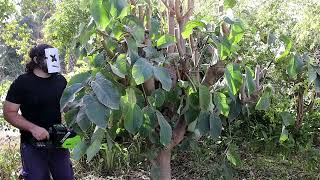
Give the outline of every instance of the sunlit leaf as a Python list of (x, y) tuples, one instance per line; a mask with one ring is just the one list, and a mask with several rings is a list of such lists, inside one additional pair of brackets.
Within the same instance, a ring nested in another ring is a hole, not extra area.
[(181, 34), (184, 39), (189, 38), (189, 37), (192, 33), (193, 29), (198, 27), (205, 28), (206, 26), (207, 25), (203, 22), (198, 20), (191, 20), (193, 21), (188, 21), (186, 25), (185, 24), (185, 28), (184, 30)]
[(157, 47), (160, 48), (165, 48), (170, 46), (176, 43), (176, 40), (174, 36), (170, 35), (166, 35), (168, 34), (162, 36), (158, 39), (157, 43)]
[(159, 111), (156, 111), (157, 119), (158, 117), (158, 122), (160, 126), (160, 143), (165, 146), (169, 144), (171, 142), (172, 134), (172, 129), (170, 125), (167, 121)]
[(224, 116), (228, 117), (229, 113), (229, 109), (230, 109), (228, 104), (226, 95), (222, 93), (218, 92), (214, 94), (214, 103), (220, 111)]

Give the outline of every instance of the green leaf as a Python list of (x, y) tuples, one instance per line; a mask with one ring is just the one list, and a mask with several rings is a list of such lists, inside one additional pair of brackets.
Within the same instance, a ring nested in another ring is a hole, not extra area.
[(241, 161), (240, 157), (238, 153), (236, 153), (236, 149), (238, 148), (234, 147), (236, 146), (232, 144), (232, 145), (229, 146), (228, 150), (226, 156), (227, 154), (227, 158), (229, 162), (235, 166), (238, 166), (242, 164)]
[(218, 92), (214, 94), (214, 102), (217, 107), (221, 113), (222, 114), (227, 117), (228, 117), (229, 112), (229, 108), (230, 109), (228, 104), (226, 95), (222, 93)]
[(281, 143), (285, 142), (288, 138), (288, 131), (285, 127), (284, 125), (282, 128), (281, 136), (280, 134), (280, 139), (279, 139)]
[(136, 134), (143, 123), (143, 114), (139, 106), (135, 104), (133, 105), (128, 105), (128, 107), (126, 109), (124, 117), (125, 121), (124, 122), (124, 126), (127, 131), (133, 134)]
[(209, 88), (207, 86), (200, 84), (199, 89), (199, 97), (200, 107), (202, 111), (211, 111), (213, 107), (212, 100), (212, 94), (210, 92)]
[(97, 139), (87, 148), (86, 152), (87, 156), (87, 162), (90, 162), (95, 155), (100, 151), (101, 143), (101, 139)]
[(80, 83), (76, 83), (74, 84), (69, 87), (65, 89), (60, 100), (60, 107), (61, 111), (66, 107), (68, 103), (73, 101), (75, 98), (75, 94), (81, 90), (84, 86), (84, 84)]
[(194, 28), (199, 27), (205, 28), (206, 26), (206, 24), (204, 22), (196, 20), (191, 20), (193, 21), (188, 21), (186, 25), (185, 24), (185, 29), (181, 34), (184, 39), (190, 38), (188, 37), (191, 35)]
[(238, 44), (242, 39), (244, 35), (245, 29), (244, 31), (244, 27), (242, 23), (238, 21), (235, 21), (231, 26), (231, 30), (230, 34), (228, 38), (232, 43), (232, 45)]
[(120, 54), (117, 58), (117, 59), (114, 65), (110, 64), (111, 68), (111, 69), (113, 72), (113, 73), (122, 78), (125, 78), (125, 75), (127, 75), (127, 64), (126, 55), (124, 54)]
[(109, 23), (110, 22), (109, 17), (103, 5), (103, 0), (91, 0), (91, 6), (90, 11), (91, 15), (93, 18), (97, 26), (100, 30), (105, 30)]
[(99, 53), (99, 54), (94, 55), (91, 63), (94, 67), (98, 67), (96, 68), (102, 67), (105, 62), (105, 58), (103, 53)]
[(130, 37), (126, 38), (126, 42), (128, 47), (128, 58), (129, 56), (132, 64), (134, 63), (140, 58), (138, 53), (138, 49), (136, 41), (132, 38), (128, 38)]
[(166, 34), (166, 35), (161, 36), (158, 40), (157, 43), (157, 47), (160, 48), (165, 48), (170, 46), (176, 43), (176, 40), (174, 36)]
[(87, 72), (83, 72), (72, 76), (69, 81), (67, 87), (69, 87), (74, 84), (79, 83), (85, 84), (90, 79), (91, 75), (91, 71), (85, 71)]
[(91, 122), (95, 123), (98, 127), (105, 128), (107, 127), (107, 121), (110, 115), (110, 109), (107, 108), (102, 104), (94, 97), (91, 95), (86, 95), (83, 97), (83, 101), (86, 114)]
[(158, 117), (158, 122), (160, 126), (160, 143), (165, 146), (169, 144), (171, 142), (172, 134), (172, 129), (170, 125), (167, 121), (159, 111), (156, 111), (157, 119)]
[(216, 115), (212, 113), (213, 114), (210, 114), (209, 124), (210, 126), (210, 136), (214, 139), (218, 139), (221, 134), (222, 128), (222, 123), (220, 117)]
[(280, 115), (282, 119), (284, 125), (287, 126), (293, 125), (295, 121), (294, 117), (287, 111), (283, 111), (285, 112), (281, 112)]
[(149, 106), (145, 106), (147, 107), (144, 107), (142, 111), (143, 111), (144, 117), (144, 121), (146, 125), (150, 126), (151, 129), (152, 127), (152, 129), (156, 127), (158, 124), (158, 122), (155, 110)]
[(86, 141), (82, 141), (78, 143), (74, 148), (72, 152), (71, 158), (77, 161), (79, 161), (84, 154), (85, 156), (86, 151), (88, 147), (88, 145)]
[(200, 135), (202, 135), (202, 136), (206, 134), (210, 129), (210, 121), (209, 123), (210, 118), (210, 114), (209, 112), (205, 112), (201, 111), (198, 117), (198, 123), (196, 127), (196, 131), (199, 131)]
[(308, 64), (308, 79), (309, 85), (316, 80), (317, 76), (317, 73), (315, 69), (312, 65)]
[(163, 89), (167, 91), (171, 91), (170, 90), (172, 86), (172, 80), (169, 73), (166, 68), (160, 67), (153, 67), (153, 70), (155, 78), (161, 82), (162, 86)]
[(253, 77), (254, 75), (253, 71), (248, 67), (244, 68), (246, 69), (246, 79), (245, 77), (246, 88), (248, 95), (251, 96), (252, 94), (256, 89)]
[(291, 78), (296, 79), (298, 74), (301, 72), (303, 65), (303, 63), (300, 57), (299, 56), (295, 56), (293, 57), (292, 57), (289, 63), (289, 67), (288, 65), (287, 72), (288, 74)]
[(241, 104), (240, 104), (238, 99), (231, 101), (229, 105), (230, 107), (228, 119), (230, 123), (231, 122), (236, 119), (241, 112)]
[(137, 85), (139, 85), (143, 83), (151, 78), (153, 74), (153, 67), (147, 60), (143, 58), (139, 58), (135, 63), (133, 66), (132, 71), (132, 75)]
[(120, 95), (118, 89), (114, 87), (114, 85), (108, 80), (107, 80), (100, 72), (96, 74), (96, 77), (95, 81), (92, 81), (91, 86), (99, 101), (107, 107), (111, 108), (112, 109), (119, 109), (120, 99)]
[(265, 110), (263, 111), (267, 110), (267, 109), (270, 105), (270, 96), (268, 95), (264, 92), (262, 96), (260, 98), (256, 105), (255, 109), (258, 110)]
[(82, 131), (85, 131), (90, 127), (91, 123), (87, 116), (85, 112), (85, 110), (82, 106), (82, 109), (81, 107), (77, 115), (76, 120), (77, 124), (78, 124)]
[(136, 103), (136, 96), (134, 90), (135, 89), (130, 88), (126, 90), (126, 96), (122, 97), (122, 103), (123, 101), (122, 107), (123, 105), (124, 124), (125, 129), (132, 134), (136, 134), (143, 123), (143, 113), (140, 108)]
[(153, 98), (154, 96), (155, 103), (154, 101), (154, 106), (157, 107), (161, 107), (165, 101), (166, 99), (165, 93), (162, 89), (158, 89), (154, 91), (152, 95)]
[(280, 55), (281, 54), (277, 55), (276, 59), (276, 63), (277, 62), (282, 59), (286, 57), (287, 57), (287, 54), (288, 56), (290, 52), (292, 47), (292, 42), (289, 37), (285, 36), (281, 36), (280, 39), (285, 45), (285, 51)]
[(105, 129), (100, 128), (97, 126), (96, 126), (91, 138), (91, 140), (92, 144), (95, 140), (99, 140), (102, 141), (104, 139), (105, 135)]
[(228, 64), (225, 70), (225, 79), (226, 77), (228, 87), (230, 92), (235, 96), (238, 92), (240, 90), (242, 83), (242, 74), (241, 74), (239, 65), (235, 64)]
[(79, 110), (77, 108), (73, 108), (75, 109), (72, 109), (65, 113), (64, 118), (67, 125), (69, 127), (73, 126), (73, 125), (76, 121), (76, 117)]
[(235, 0), (224, 0), (224, 7), (225, 9), (232, 8), (237, 4), (237, 1)]

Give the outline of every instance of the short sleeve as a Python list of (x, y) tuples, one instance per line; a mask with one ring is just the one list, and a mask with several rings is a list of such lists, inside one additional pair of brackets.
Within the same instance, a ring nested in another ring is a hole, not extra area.
[(12, 84), (11, 84), (9, 89), (7, 93), (6, 100), (13, 103), (18, 104), (22, 104), (23, 92), (23, 86), (20, 78), (16, 78), (18, 79), (14, 80)]

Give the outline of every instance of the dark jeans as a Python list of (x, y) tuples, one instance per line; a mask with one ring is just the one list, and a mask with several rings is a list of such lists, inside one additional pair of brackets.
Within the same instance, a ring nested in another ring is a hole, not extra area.
[(23, 168), (22, 175), (25, 180), (50, 180), (50, 173), (54, 180), (74, 180), (74, 175), (70, 158), (70, 152), (66, 149), (53, 149), (37, 148), (27, 143), (22, 143), (20, 149), (22, 164)]

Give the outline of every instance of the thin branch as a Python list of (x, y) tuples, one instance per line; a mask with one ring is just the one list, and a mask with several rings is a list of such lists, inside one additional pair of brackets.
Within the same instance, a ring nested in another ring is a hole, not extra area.
[(173, 13), (176, 11), (171, 7), (170, 7), (166, 1), (167, 0), (161, 0), (162, 2), (172, 14)]

